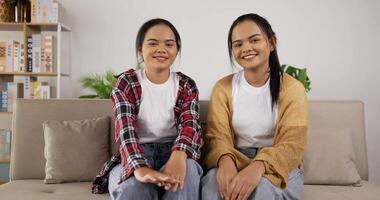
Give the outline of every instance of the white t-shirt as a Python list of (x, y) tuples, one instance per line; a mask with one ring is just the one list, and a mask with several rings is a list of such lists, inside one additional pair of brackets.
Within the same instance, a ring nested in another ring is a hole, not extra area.
[(176, 101), (177, 94), (179, 86), (179, 76), (174, 72), (170, 72), (170, 75), (168, 79), (165, 83), (159, 84), (152, 83), (147, 77), (144, 68), (136, 71), (137, 76), (142, 88), (141, 102), (137, 119), (137, 125), (138, 127), (137, 132), (140, 143), (162, 143), (174, 141), (178, 134), (175, 125), (174, 108)]
[(262, 147), (272, 146), (273, 144), (275, 128), (277, 118), (278, 108), (277, 104), (272, 108), (269, 80), (261, 87), (254, 87), (248, 83), (244, 76), (244, 71), (242, 70), (234, 74), (232, 86), (232, 105), (233, 109), (232, 118), (232, 123), (233, 129), (236, 135), (236, 146), (243, 149), (253, 147), (259, 148)]

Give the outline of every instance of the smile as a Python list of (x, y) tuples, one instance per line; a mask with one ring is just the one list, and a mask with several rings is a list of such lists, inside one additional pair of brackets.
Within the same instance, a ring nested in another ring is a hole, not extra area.
[(251, 54), (247, 55), (241, 57), (243, 58), (241, 59), (248, 60), (252, 59), (258, 55), (256, 54)]
[(161, 61), (165, 61), (169, 58), (162, 56), (153, 56), (153, 58), (157, 60), (163, 62)]

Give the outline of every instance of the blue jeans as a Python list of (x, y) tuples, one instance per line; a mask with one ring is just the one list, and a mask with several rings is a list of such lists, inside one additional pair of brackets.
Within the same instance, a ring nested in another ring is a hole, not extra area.
[[(178, 189), (176, 192), (166, 191), (162, 188), (150, 183), (140, 183), (133, 175), (126, 180), (118, 185), (122, 172), (122, 167), (120, 163), (111, 170), (109, 178), (109, 192), (112, 200), (156, 200), (160, 199), (171, 200), (182, 200), (180, 199), (198, 200), (200, 195), (200, 178), (203, 173), (201, 166), (195, 161), (191, 159), (186, 159), (186, 175), (183, 189)], [(153, 168), (161, 171), (171, 155), (171, 151), (172, 143), (150, 143), (141, 145), (144, 150), (144, 155), (145, 157)]]
[[(248, 199), (251, 200), (298, 200), (302, 199), (303, 185), (303, 173), (300, 169), (296, 168), (290, 173), (287, 187), (283, 190), (275, 186), (266, 178), (262, 177), (258, 185), (254, 191)], [(202, 188), (202, 200), (220, 200), (222, 199), (219, 193), (217, 179), (216, 180), (217, 172), (218, 168), (213, 168), (203, 177), (201, 182)], [(256, 148), (252, 148), (248, 149), (240, 149), (238, 150), (248, 157), (252, 159), (256, 156), (258, 149)]]

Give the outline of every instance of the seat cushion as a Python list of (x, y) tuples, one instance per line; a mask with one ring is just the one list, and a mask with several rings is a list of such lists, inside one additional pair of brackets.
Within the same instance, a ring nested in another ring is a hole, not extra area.
[(26, 200), (24, 199), (33, 200), (66, 200), (70, 199), (81, 200), (109, 200), (110, 198), (108, 194), (95, 195), (90, 192), (91, 182), (78, 182), (74, 183), (52, 184), (44, 184), (42, 180), (17, 180), (0, 186), (0, 199), (13, 200)]
[[(0, 195), (1, 199), (14, 200), (23, 200), (27, 198), (29, 200), (65, 200), (69, 199), (82, 200), (109, 200), (110, 198), (108, 194), (94, 195), (90, 191), (91, 182), (63, 183), (65, 184), (44, 184), (42, 180), (17, 180), (0, 186)], [(361, 181), (362, 187), (343, 186), (305, 185), (303, 200), (358, 200), (356, 199), (365, 200), (377, 200), (380, 195), (380, 186), (372, 184), (366, 181)]]
[(346, 186), (342, 186), (320, 185), (305, 185), (303, 199), (306, 200), (350, 200), (378, 200), (380, 196), (380, 186), (375, 185), (366, 181), (361, 181), (362, 187)]

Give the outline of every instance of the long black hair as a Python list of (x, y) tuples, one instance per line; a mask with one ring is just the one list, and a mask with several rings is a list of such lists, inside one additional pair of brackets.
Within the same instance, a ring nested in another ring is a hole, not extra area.
[(146, 34), (148, 30), (154, 26), (159, 25), (165, 25), (170, 28), (173, 33), (175, 37), (175, 40), (178, 52), (180, 55), (181, 47), (181, 39), (179, 34), (177, 30), (174, 26), (173, 24), (166, 20), (161, 18), (154, 18), (156, 19), (152, 19), (144, 23), (140, 28), (137, 34), (136, 39), (135, 46), (136, 58), (139, 66), (143, 61), (142, 59), (139, 59), (139, 51), (142, 46)]
[[(233, 61), (232, 46), (232, 33), (235, 27), (239, 24), (245, 21), (252, 21), (256, 23), (264, 34), (266, 35), (269, 41), (276, 41), (276, 35), (268, 21), (264, 18), (258, 15), (253, 13), (249, 13), (241, 16), (236, 19), (231, 26), (228, 35), (228, 50), (231, 64), (234, 65)], [(278, 102), (281, 85), (282, 75), (283, 77), (283, 72), (281, 68), (275, 44), (274, 45), (274, 50), (271, 51), (269, 57), (270, 79), (270, 89), (272, 101), (272, 108)]]

